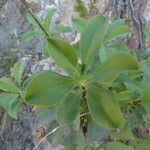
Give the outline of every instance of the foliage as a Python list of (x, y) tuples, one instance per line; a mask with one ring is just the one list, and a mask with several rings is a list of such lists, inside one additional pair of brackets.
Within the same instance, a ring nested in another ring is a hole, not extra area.
[(85, 6), (83, 1), (81, 0), (76, 0), (76, 4), (75, 8), (76, 12), (78, 12), (80, 17), (85, 18), (87, 15), (87, 8)]
[[(16, 84), (8, 79), (2, 78), (0, 81), (0, 88), (2, 91), (0, 99), (1, 105), (12, 115), (13, 110), (19, 110), (14, 108), (8, 109), (12, 106), (10, 100), (14, 101), (19, 98), (30, 104), (39, 108), (43, 116), (45, 111), (46, 118), (49, 118), (49, 130), (50, 132), (57, 128), (54, 134), (51, 135), (47, 138), (54, 144), (60, 144), (66, 147), (65, 149), (89, 150), (96, 149), (94, 144), (97, 140), (102, 139), (109, 134), (111, 137), (111, 141), (109, 141), (105, 144), (98, 145), (97, 149), (103, 148), (107, 150), (115, 150), (119, 149), (132, 150), (145, 149), (149, 147), (150, 139), (137, 139), (131, 130), (137, 125), (144, 122), (148, 122), (150, 118), (149, 99), (150, 95), (149, 93), (150, 87), (149, 83), (150, 79), (149, 74), (149, 64), (146, 60), (138, 61), (135, 53), (131, 52), (126, 45), (118, 40), (118, 37), (122, 37), (130, 34), (133, 31), (126, 25), (127, 19), (122, 19), (111, 21), (106, 17), (97, 15), (87, 21), (82, 18), (73, 18), (73, 26), (77, 28), (81, 35), (80, 41), (73, 45), (61, 39), (57, 38), (49, 30), (49, 21), (55, 10), (51, 10), (44, 22), (39, 21), (38, 17), (32, 13), (28, 15), (28, 19), (38, 32), (46, 37), (46, 41), (45, 44), (47, 56), (53, 58), (56, 64), (63, 68), (68, 74), (68, 76), (64, 76), (51, 71), (41, 71), (34, 74), (23, 83), (21, 81), (22, 69), (20, 65), (16, 64), (12, 70), (12, 75)], [(48, 116), (48, 109), (53, 114), (51, 119)], [(33, 35), (31, 32), (29, 38)], [(7, 104), (3, 103), (7, 101)]]
[(20, 110), (20, 108), (23, 102), (23, 93), (21, 85), (21, 79), (23, 72), (23, 67), (20, 63), (16, 63), (12, 69), (11, 70), (11, 78), (8, 78), (4, 77), (0, 78), (0, 106), (1, 106), (5, 109), (6, 109), (8, 113), (12, 118), (17, 119), (17, 115)]

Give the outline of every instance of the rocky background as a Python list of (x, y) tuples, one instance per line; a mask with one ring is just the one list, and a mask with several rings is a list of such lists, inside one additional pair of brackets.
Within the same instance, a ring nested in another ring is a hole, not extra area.
[[(30, 9), (34, 12), (42, 19), (46, 13), (50, 8), (57, 8), (58, 11), (53, 18), (52, 24), (58, 23), (62, 23), (63, 25), (72, 26), (71, 21), (72, 16), (80, 16), (85, 18), (89, 18), (96, 14), (100, 14), (105, 15), (111, 19), (124, 18), (128, 18), (133, 20), (131, 26), (134, 31), (131, 37), (127, 42), (129, 47), (135, 49), (149, 49), (149, 42), (145, 40), (142, 29), (146, 24), (150, 22), (150, 0), (26, 0)], [(43, 69), (48, 70), (52, 70), (57, 72), (64, 73), (61, 69), (57, 67), (51, 59), (45, 59), (41, 53), (43, 46), (43, 38), (35, 38), (32, 40), (25, 42), (22, 41), (21, 37), (24, 32), (28, 31), (33, 28), (28, 22), (25, 17), (28, 10), (26, 10), (22, 2), (23, 0), (0, 0), (0, 77), (4, 75), (9, 75), (9, 70), (15, 62), (19, 61), (25, 66), (25, 71), (24, 76)], [(22, 109), (19, 116), (18, 120), (12, 120), (7, 114), (4, 110), (0, 109), (0, 150), (32, 150), (38, 142), (46, 133), (46, 126), (39, 121), (33, 111), (30, 107), (25, 105)], [(71, 33), (61, 34), (59, 35), (64, 39), (73, 42), (78, 36), (76, 31), (73, 29)], [(53, 146), (49, 144), (45, 139), (37, 149), (41, 150), (62, 149), (58, 146)]]

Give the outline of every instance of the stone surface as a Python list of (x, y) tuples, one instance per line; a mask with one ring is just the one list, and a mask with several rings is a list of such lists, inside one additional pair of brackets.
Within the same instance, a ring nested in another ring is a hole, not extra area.
[[(53, 60), (49, 59), (45, 59), (41, 53), (43, 45), (43, 38), (36, 38), (30, 41), (22, 42), (21, 37), (24, 32), (32, 29), (32, 27), (27, 21), (25, 15), (27, 11), (21, 3), (21, 0), (0, 0), (0, 62), (5, 62), (6, 59), (6, 65), (0, 64), (0, 76), (5, 74), (9, 74), (9, 68), (18, 60), (24, 65), (25, 69), (25, 76), (40, 70), (51, 70), (61, 74), (66, 75), (66, 72), (54, 64)], [(19, 116), (18, 120), (13, 120), (8, 117), (5, 126), (3, 133), (0, 137), (0, 150), (32, 150), (37, 143), (41, 140), (36, 137), (36, 133), (37, 129), (41, 124), (37, 119), (35, 114), (31, 111), (31, 107), (27, 106), (23, 106)], [(78, 15), (78, 12), (75, 12), (76, 0), (26, 0), (30, 9), (38, 15), (42, 20), (44, 17), (46, 12), (51, 8), (57, 8), (58, 11), (53, 18), (52, 24), (59, 23), (66, 25), (72, 26), (71, 21), (72, 16)], [(96, 14), (102, 14), (107, 16), (111, 19), (114, 19), (124, 17), (129, 17), (130, 13), (128, 5), (128, 0), (91, 0), (83, 0), (84, 3), (87, 10), (87, 18)], [(58, 35), (66, 40), (71, 42), (79, 40), (80, 36), (74, 29), (71, 33), (63, 34)], [(45, 139), (39, 146), (37, 150), (60, 150), (63, 148), (57, 147), (53, 147)], [(144, 17), (147, 22), (150, 22), (150, 1), (149, 1), (144, 13)], [(7, 56), (1, 55), (1, 52), (6, 55)], [(1, 121), (0, 124), (1, 127)]]

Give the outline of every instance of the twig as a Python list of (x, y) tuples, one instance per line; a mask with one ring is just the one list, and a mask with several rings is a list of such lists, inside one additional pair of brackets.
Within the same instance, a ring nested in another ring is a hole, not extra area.
[(37, 150), (35, 149), (42, 143), (40, 142), (44, 142), (42, 141), (45, 140), (48, 136), (52, 134), (61, 127), (63, 126), (59, 126), (55, 128), (41, 139), (33, 149), (33, 150)]
[(4, 112), (4, 118), (2, 124), (2, 128), (0, 132), (0, 137), (2, 135), (4, 130), (7, 118), (7, 112)]

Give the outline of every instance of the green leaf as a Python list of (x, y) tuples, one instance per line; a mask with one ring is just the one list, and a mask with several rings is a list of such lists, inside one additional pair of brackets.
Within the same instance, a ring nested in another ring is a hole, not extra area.
[(136, 82), (135, 84), (134, 82), (134, 87), (132, 88), (131, 86), (132, 90), (133, 88), (138, 91), (141, 95), (140, 99), (141, 101), (142, 106), (144, 106), (144, 108), (145, 108), (147, 112), (146, 119), (148, 119), (149, 122), (149, 113), (150, 103), (149, 96), (150, 98), (150, 94), (149, 90), (150, 92), (150, 87), (149, 82)]
[(11, 72), (12, 78), (13, 76), (15, 80), (18, 84), (20, 87), (21, 81), (21, 80), (24, 68), (23, 67), (21, 63), (16, 63), (12, 69), (11, 68)]
[(122, 91), (124, 92), (120, 92), (115, 95), (116, 99), (119, 101), (126, 101), (131, 100), (131, 99), (133, 96), (133, 92), (129, 91)]
[(91, 121), (88, 123), (88, 127), (86, 135), (86, 140), (88, 143), (89, 144), (93, 143), (93, 141), (100, 141), (101, 140), (108, 135), (108, 131), (104, 128), (101, 127), (93, 121)]
[(125, 23), (129, 20), (125, 19), (116, 19), (118, 20), (113, 20), (109, 26), (107, 33), (109, 33), (113, 31), (115, 29), (123, 25), (125, 25)]
[(96, 54), (99, 49), (100, 49), (103, 44), (103, 39), (106, 32), (109, 24), (110, 22), (106, 17), (100, 16), (94, 16), (87, 24), (82, 34), (81, 35), (80, 45), (79, 49), (79, 53), (82, 64), (87, 64), (91, 62), (93, 58)]
[(122, 140), (134, 140), (134, 136), (129, 125), (127, 125), (123, 128), (124, 129), (118, 132), (114, 131), (112, 131), (112, 134), (114, 138), (118, 138)]
[(132, 31), (128, 26), (122, 25), (124, 26), (120, 26), (116, 28), (107, 34), (105, 38), (105, 41), (113, 40), (113, 39), (121, 36), (125, 36), (131, 34), (132, 32)]
[(117, 128), (123, 126), (124, 122), (124, 119), (119, 107), (119, 106), (115, 98), (115, 97), (112, 92), (108, 91), (105, 91), (99, 88), (92, 86), (90, 86), (88, 90), (88, 107), (92, 117), (95, 122), (101, 126), (105, 128)]
[(41, 27), (38, 22), (40, 22), (40, 21), (37, 15), (33, 13), (31, 14), (32, 13), (27, 13), (26, 17), (29, 22), (35, 27), (39, 29), (41, 29)]
[(93, 73), (94, 77), (94, 79), (95, 79), (101, 83), (106, 84), (112, 83), (119, 75), (121, 73), (123, 73), (133, 71), (139, 70), (139, 66), (137, 60), (131, 55), (130, 55), (123, 53), (118, 53), (111, 55), (105, 62), (104, 64), (99, 64), (99, 67), (98, 65)]
[(76, 18), (72, 18), (72, 23), (75, 28), (76, 28), (78, 32), (82, 33), (87, 23), (87, 22), (84, 18), (78, 17), (74, 17)]
[(49, 57), (49, 53), (48, 52), (49, 50), (48, 41), (45, 41), (43, 45), (43, 52), (45, 57)]
[(47, 37), (51, 37), (49, 33), (39, 19), (38, 16), (30, 11), (31, 12), (27, 14), (27, 18), (30, 23), (37, 29), (34, 30), (38, 30), (37, 31), (42, 33)]
[(79, 130), (80, 131), (77, 131), (73, 130), (72, 126), (71, 125), (69, 126), (64, 126), (66, 127), (63, 126), (59, 129), (56, 131), (56, 133), (53, 138), (53, 143), (51, 144), (57, 145), (59, 144), (65, 146), (65, 150), (66, 149), (73, 147), (77, 148), (77, 150), (84, 150), (85, 146), (85, 141), (84, 137), (83, 132)]
[(0, 90), (7, 92), (11, 92), (16, 93), (20, 92), (19, 88), (9, 79), (4, 77), (2, 78), (0, 78)]
[(78, 58), (77, 60), (77, 54), (75, 49), (68, 43), (64, 41), (59, 39), (49, 38), (47, 42), (46, 41), (47, 48), (47, 52), (49, 55), (50, 56), (54, 59), (55, 63), (62, 67), (63, 68), (67, 71), (73, 73), (73, 72), (78, 73), (77, 69), (76, 71), (77, 62)]
[(136, 139), (135, 146), (135, 150), (149, 150), (150, 146), (150, 138), (146, 138), (144, 139)]
[(150, 99), (149, 101), (150, 96), (150, 92), (148, 91), (150, 91), (150, 87), (149, 83), (145, 82), (136, 82), (135, 85), (136, 86), (141, 90), (142, 97), (141, 98), (142, 101), (141, 101), (144, 106), (146, 107), (150, 107)]
[(54, 16), (54, 13), (58, 10), (56, 9), (52, 9), (48, 11), (44, 20), (44, 28), (48, 31), (49, 31), (52, 17)]
[(122, 143), (118, 142), (111, 142), (107, 144), (105, 144), (104, 148), (105, 146), (106, 150), (133, 150), (135, 149), (131, 147)]
[(44, 33), (40, 30), (37, 29), (33, 31), (28, 31), (23, 34), (22, 39), (24, 41), (31, 40), (31, 39), (40, 35)]
[(58, 107), (57, 112), (57, 120), (59, 124), (64, 125), (62, 124), (67, 124), (73, 122), (76, 118), (78, 114), (79, 110), (80, 102), (80, 98), (81, 94), (77, 92), (72, 92), (74, 93), (71, 93), (61, 101)]
[(18, 103), (16, 103), (16, 101), (19, 95), (18, 94), (6, 93), (0, 93), (0, 106), (2, 106), (8, 113), (11, 117), (16, 119), (17, 118), (17, 114), (20, 108), (19, 106), (18, 108)]
[(47, 71), (40, 71), (42, 72), (38, 72), (29, 83), (26, 89), (25, 100), (29, 103), (33, 105), (42, 106), (48, 106), (56, 104), (63, 99), (64, 99), (65, 96), (68, 95), (76, 83), (73, 79), (57, 74), (53, 72)]
[(148, 39), (150, 39), (150, 25), (147, 25), (143, 30), (143, 31)]
[(63, 24), (56, 24), (51, 30), (51, 31), (53, 34), (62, 33), (68, 33), (72, 31), (71, 28), (72, 27), (61, 25)]
[(9, 114), (12, 118), (17, 119), (17, 115), (20, 110), (21, 106), (23, 102), (21, 98), (16, 98), (18, 99), (14, 99), (14, 100), (10, 102), (9, 109)]
[(123, 53), (130, 54), (130, 51), (125, 44), (121, 42), (116, 42), (118, 43), (113, 43), (113, 44), (109, 46), (105, 46), (100, 49), (100, 59), (103, 64), (111, 55), (112, 55), (116, 53)]
[(39, 120), (42, 124), (47, 125), (48, 125), (53, 121), (56, 119), (55, 110), (56, 112), (56, 106), (52, 106), (50, 107), (36, 107), (35, 111), (37, 120)]

